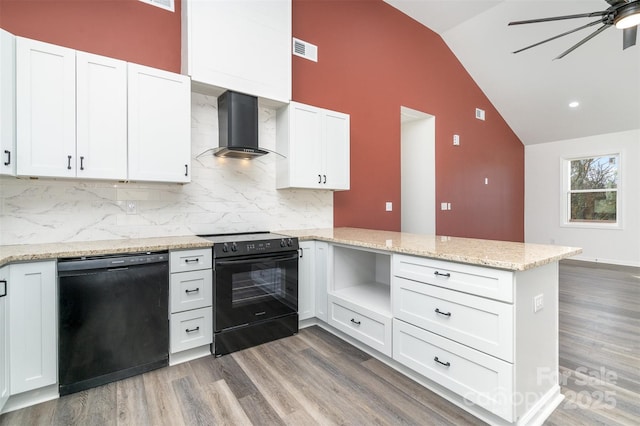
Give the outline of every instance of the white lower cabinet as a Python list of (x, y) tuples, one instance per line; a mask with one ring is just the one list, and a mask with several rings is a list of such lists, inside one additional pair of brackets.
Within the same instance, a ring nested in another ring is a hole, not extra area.
[(55, 261), (10, 264), (10, 280), (11, 296), (9, 300), (10, 346), (10, 383), (11, 395), (17, 394), (57, 383), (57, 312), (56, 267)]
[[(212, 248), (184, 250), (170, 251), (170, 360), (172, 364), (204, 355), (209, 351), (208, 347), (213, 342), (212, 273)], [(204, 349), (192, 354), (187, 352), (198, 348)]]
[(315, 317), (315, 279), (314, 275), (315, 271), (314, 265), (315, 257), (315, 242), (311, 241), (304, 241), (299, 243), (298, 281), (298, 313), (300, 321)]
[(513, 365), (410, 324), (393, 319), (393, 358), (403, 364), (431, 380), (453, 391), (465, 399), (490, 411), (509, 421), (513, 421), (513, 406), (511, 402), (513, 390)]
[(202, 346), (208, 345), (212, 343), (212, 310), (210, 306), (204, 308), (171, 314), (171, 334), (170, 338), (171, 352), (175, 353)]
[(316, 317), (324, 321), (328, 321), (328, 274), (329, 266), (328, 261), (329, 243), (317, 241), (315, 243), (314, 262), (315, 260), (314, 271), (315, 311)]
[(0, 412), (1, 412), (10, 395), (10, 387), (9, 374), (10, 370), (9, 333), (9, 319), (8, 298), (9, 266), (5, 266), (0, 269)]
[(388, 356), (392, 356), (392, 332), (391, 317), (362, 307), (332, 295), (329, 295), (329, 324), (349, 335), (366, 344), (372, 348)]

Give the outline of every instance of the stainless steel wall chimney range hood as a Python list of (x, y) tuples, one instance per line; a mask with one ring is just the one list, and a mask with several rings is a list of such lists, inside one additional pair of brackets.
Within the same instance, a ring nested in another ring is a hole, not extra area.
[(215, 156), (224, 157), (250, 159), (267, 154), (266, 150), (259, 149), (258, 144), (258, 102), (257, 97), (233, 91), (227, 91), (218, 97), (219, 146), (214, 151)]

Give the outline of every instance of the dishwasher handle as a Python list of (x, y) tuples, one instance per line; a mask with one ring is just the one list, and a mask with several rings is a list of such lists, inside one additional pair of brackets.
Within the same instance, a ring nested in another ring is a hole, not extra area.
[(68, 259), (58, 259), (58, 272), (70, 272), (103, 269), (123, 268), (139, 266), (150, 264), (168, 262), (169, 256), (167, 251), (161, 252), (152, 252), (132, 254), (74, 258)]

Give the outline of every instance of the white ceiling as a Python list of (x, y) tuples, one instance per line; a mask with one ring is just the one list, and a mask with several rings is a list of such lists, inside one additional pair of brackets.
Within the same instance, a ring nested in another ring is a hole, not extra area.
[[(600, 26), (597, 25), (517, 54), (511, 52), (590, 22), (598, 18), (576, 19), (507, 27), (510, 21), (574, 14), (604, 10), (609, 6), (604, 0), (501, 0), (497, 1), (477, 0), (383, 0), (439, 34), (479, 86), (525, 145), (577, 138), (640, 128), (640, 31), (637, 45), (622, 51), (622, 31), (612, 26), (559, 61), (553, 59)], [(568, 103), (575, 100), (581, 103), (577, 109), (569, 109)]]

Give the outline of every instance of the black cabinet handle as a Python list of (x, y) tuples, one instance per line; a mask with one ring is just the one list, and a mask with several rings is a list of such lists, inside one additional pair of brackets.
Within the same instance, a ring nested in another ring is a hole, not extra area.
[(327, 180), (326, 175), (323, 175), (324, 178), (323, 183), (326, 184)]
[(319, 184), (322, 183), (322, 176), (319, 174), (318, 173), (319, 181), (318, 182)]
[(435, 271), (434, 274), (435, 276), (439, 276), (448, 278), (450, 277), (450, 273), (440, 273), (439, 271)]
[(434, 359), (434, 361), (444, 366), (449, 367), (451, 366), (450, 362), (446, 362), (446, 363), (439, 360), (437, 356)]
[(198, 292), (199, 290), (199, 288), (196, 288), (192, 290), (188, 289), (185, 290), (185, 293), (189, 294), (191, 293)]
[(6, 166), (10, 165), (11, 161), (11, 152), (7, 150), (4, 150), (4, 152), (7, 156), (7, 160), (8, 161), (4, 162), (5, 167)]
[(199, 327), (199, 326), (192, 329), (185, 329), (185, 332), (189, 333), (197, 331), (199, 331)]
[(84, 156), (81, 156), (80, 159), (80, 170), (84, 170), (83, 162), (84, 158)]
[(7, 281), (5, 280), (0, 280), (0, 297), (5, 297), (7, 294)]
[(354, 324), (359, 326), (361, 323), (360, 321), (356, 321), (356, 320), (352, 318), (350, 321)]
[(71, 165), (71, 161), (72, 157), (71, 155), (68, 155), (68, 164), (67, 169), (70, 170), (72, 169)]
[(437, 307), (435, 310), (436, 313), (444, 316), (451, 317), (451, 313), (449, 312), (445, 312), (447, 313), (440, 311)]
[(188, 264), (193, 263), (191, 262), (196, 262), (196, 263), (200, 260), (196, 258), (194, 259), (185, 259), (185, 263)]
[(185, 164), (185, 176), (188, 176), (188, 166), (189, 165)]

